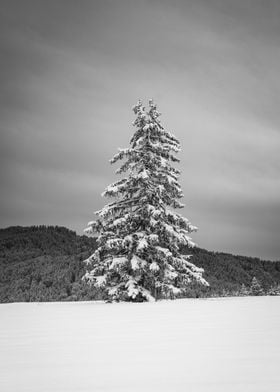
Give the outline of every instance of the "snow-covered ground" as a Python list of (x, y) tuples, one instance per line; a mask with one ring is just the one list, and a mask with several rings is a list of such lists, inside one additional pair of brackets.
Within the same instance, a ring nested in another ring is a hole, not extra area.
[(168, 391), (173, 392), (280, 392), (280, 297), (252, 297), (248, 298), (237, 298), (194, 300), (190, 299), (140, 304), (63, 303), (0, 304), (0, 392), (97, 392), (101, 391), (130, 392)]

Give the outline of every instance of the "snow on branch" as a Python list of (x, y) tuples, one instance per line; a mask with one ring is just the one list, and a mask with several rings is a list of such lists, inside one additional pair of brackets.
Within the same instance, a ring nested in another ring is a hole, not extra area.
[(120, 149), (109, 162), (114, 163), (122, 159), (123, 161), (116, 174), (122, 174), (126, 171), (126, 177), (108, 185), (102, 196), (116, 199), (96, 212), (98, 219), (88, 223), (87, 234), (99, 233), (97, 242), (98, 247), (95, 251), (85, 262), (90, 270), (85, 274), (84, 279), (97, 288), (102, 289), (109, 300), (152, 301), (159, 298), (172, 298), (183, 295), (189, 283), (195, 281), (204, 285), (208, 284), (202, 276), (204, 270), (189, 262), (190, 256), (182, 255), (180, 251), (183, 244), (189, 248), (196, 246), (188, 234), (195, 231), (197, 227), (191, 224), (188, 219), (172, 210), (181, 208), (185, 205), (178, 200), (184, 196), (179, 181), (180, 170), (172, 166), (180, 161), (176, 155), (181, 149), (179, 140), (172, 134), (164, 128), (159, 118), (161, 114), (153, 100), (149, 100), (148, 108), (139, 100), (132, 109), (136, 117), (134, 122), (135, 132), (131, 138), (129, 147)]

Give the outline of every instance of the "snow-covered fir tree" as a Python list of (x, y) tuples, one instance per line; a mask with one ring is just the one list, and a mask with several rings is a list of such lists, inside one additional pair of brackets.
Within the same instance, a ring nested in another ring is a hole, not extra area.
[(251, 285), (250, 290), (251, 295), (255, 295), (255, 296), (259, 295), (263, 295), (264, 294), (263, 289), (260, 283), (256, 277), (253, 277)]
[(127, 173), (125, 177), (107, 187), (103, 195), (114, 200), (97, 213), (98, 219), (89, 223), (86, 232), (90, 234), (99, 233), (97, 250), (85, 261), (90, 269), (85, 275), (84, 279), (98, 288), (102, 288), (109, 300), (134, 301), (150, 301), (160, 298), (171, 298), (184, 295), (184, 291), (189, 283), (195, 281), (208, 286), (207, 281), (202, 277), (203, 269), (197, 267), (189, 261), (190, 255), (181, 254), (182, 247), (193, 248), (194, 244), (189, 234), (197, 229), (185, 218), (174, 210), (185, 206), (179, 202), (183, 195), (178, 179), (180, 173), (172, 164), (180, 161), (174, 154), (180, 151), (180, 145), (178, 140), (162, 126), (159, 118), (160, 114), (154, 102), (150, 100), (147, 112), (141, 101), (132, 108), (137, 117), (133, 124), (136, 130), (130, 142), (130, 148), (120, 149), (110, 162), (113, 163), (125, 159), (121, 166), (117, 171), (118, 174)]
[(240, 289), (239, 294), (241, 296), (246, 296), (250, 294), (250, 290), (246, 287), (244, 283), (243, 283)]

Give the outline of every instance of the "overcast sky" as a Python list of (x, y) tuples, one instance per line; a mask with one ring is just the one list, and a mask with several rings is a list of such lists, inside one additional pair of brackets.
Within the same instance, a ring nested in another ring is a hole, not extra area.
[(192, 238), (202, 248), (280, 260), (280, 254), (280, 4), (279, 0), (184, 0), (178, 1), (86, 0), (2, 1), (0, 12), (0, 59), (1, 195), (0, 217), (2, 226), (43, 224), (64, 225), (81, 233), (88, 221), (94, 219), (94, 212), (108, 202), (100, 197), (105, 187), (118, 178), (115, 174), (116, 167), (108, 163), (119, 147), (127, 147), (133, 131), (131, 124), (135, 117), (131, 109), (140, 97), (144, 102), (153, 97), (158, 104), (163, 125), (178, 137), (182, 145), (179, 168), (186, 207), (181, 211), (199, 230)]

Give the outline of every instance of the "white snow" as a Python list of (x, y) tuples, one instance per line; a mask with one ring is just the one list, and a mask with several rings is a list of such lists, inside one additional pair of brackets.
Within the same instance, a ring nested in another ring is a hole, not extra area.
[(118, 226), (122, 224), (126, 223), (127, 218), (128, 218), (127, 214), (126, 213), (125, 217), (122, 217), (114, 220), (113, 224), (114, 226)]
[(158, 271), (160, 269), (159, 265), (155, 262), (152, 262), (149, 267), (150, 269), (150, 270), (154, 271)]
[(143, 239), (140, 239), (138, 243), (137, 248), (138, 252), (140, 250), (142, 250), (148, 247), (148, 243), (146, 239), (145, 238), (141, 238)]
[(137, 176), (137, 178), (141, 178), (144, 179), (149, 178), (149, 174), (147, 170), (146, 171), (145, 169), (141, 171)]
[(147, 262), (136, 255), (133, 255), (132, 259), (131, 260), (131, 266), (133, 270), (138, 270), (136, 269), (143, 268), (147, 263)]
[(172, 254), (169, 250), (168, 248), (164, 248), (160, 246), (156, 246), (155, 248), (160, 252), (158, 253), (161, 253), (165, 255), (165, 257), (173, 256), (172, 255)]
[(106, 276), (104, 275), (100, 276), (97, 276), (95, 277), (96, 283), (97, 286), (100, 287), (104, 285), (105, 285), (106, 281)]
[(50, 303), (0, 304), (0, 391), (8, 392), (153, 392), (280, 392), (280, 297), (248, 297), (246, 298), (235, 298), (196, 300), (190, 299), (137, 304), (128, 303), (110, 304), (85, 302), (81, 303)]
[(113, 269), (120, 266), (121, 265), (126, 263), (127, 262), (127, 258), (125, 257), (113, 257), (112, 262), (110, 265), (109, 269)]

